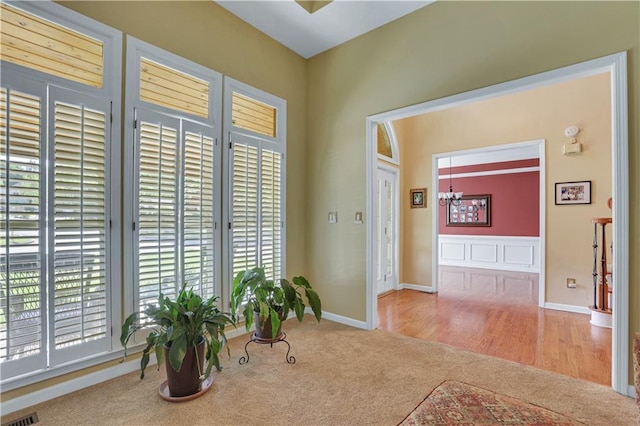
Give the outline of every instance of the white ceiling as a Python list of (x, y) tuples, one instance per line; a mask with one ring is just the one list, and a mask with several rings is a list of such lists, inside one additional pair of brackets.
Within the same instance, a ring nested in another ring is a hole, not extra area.
[(293, 0), (255, 0), (251, 1), (237, 0), (213, 0), (233, 14), (305, 58), (308, 58), (345, 42), (432, 3), (435, 0), (336, 0), (311, 14)]

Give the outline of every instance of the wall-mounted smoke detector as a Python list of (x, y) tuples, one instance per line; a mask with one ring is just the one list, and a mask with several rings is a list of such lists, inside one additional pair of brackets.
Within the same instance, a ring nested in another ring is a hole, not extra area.
[(565, 135), (572, 138), (576, 136), (579, 133), (580, 129), (576, 126), (570, 126), (565, 129)]

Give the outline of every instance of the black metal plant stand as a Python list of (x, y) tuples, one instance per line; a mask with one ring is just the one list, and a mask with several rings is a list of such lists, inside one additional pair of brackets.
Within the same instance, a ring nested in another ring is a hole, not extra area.
[(242, 356), (239, 360), (239, 364), (244, 364), (248, 363), (250, 358), (248, 353), (247, 348), (250, 343), (265, 344), (269, 344), (272, 348), (274, 343), (284, 342), (288, 348), (286, 355), (286, 359), (287, 363), (291, 364), (295, 364), (296, 361), (294, 356), (289, 355), (291, 348), (289, 344), (286, 339), (286, 333), (282, 332), (280, 335), (275, 338), (266, 338), (257, 337), (255, 331), (251, 336), (250, 340), (246, 343), (244, 348), (246, 356)]

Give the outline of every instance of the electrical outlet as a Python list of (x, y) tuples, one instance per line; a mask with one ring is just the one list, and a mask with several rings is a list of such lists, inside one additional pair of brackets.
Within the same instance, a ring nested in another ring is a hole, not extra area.
[(330, 211), (328, 215), (328, 221), (330, 224), (334, 224), (338, 222), (338, 213), (335, 211)]
[(572, 289), (576, 288), (577, 284), (576, 283), (576, 279), (574, 278), (567, 278), (566, 285), (568, 286), (566, 287)]

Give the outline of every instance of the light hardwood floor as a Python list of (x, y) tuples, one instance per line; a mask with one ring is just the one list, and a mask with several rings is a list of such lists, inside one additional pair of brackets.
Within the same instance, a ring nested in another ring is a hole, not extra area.
[(480, 353), (529, 365), (546, 370), (605, 385), (610, 385), (611, 375), (611, 330), (590, 325), (588, 315), (538, 308), (538, 275), (532, 274), (440, 266), (439, 294), (431, 294), (407, 289), (390, 292), (378, 298), (379, 328), (426, 340), (439, 342)]

